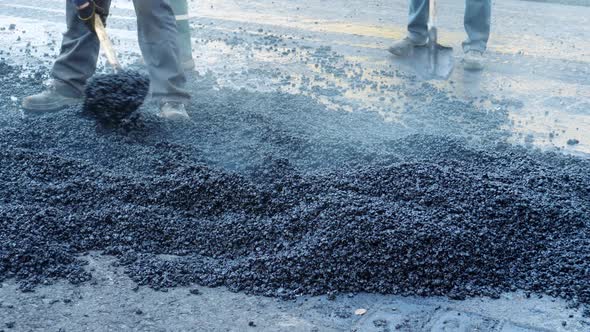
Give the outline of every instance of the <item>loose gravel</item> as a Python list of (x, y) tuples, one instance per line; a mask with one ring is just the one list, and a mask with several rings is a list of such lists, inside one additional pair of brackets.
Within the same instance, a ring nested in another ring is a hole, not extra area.
[(84, 112), (95, 117), (104, 124), (117, 124), (131, 116), (143, 103), (149, 91), (150, 80), (147, 76), (137, 71), (123, 71), (113, 74), (103, 74), (92, 77), (88, 82), (85, 88), (84, 95), (85, 95), (83, 107)]
[[(429, 135), (400, 125), (383, 123), (376, 115), (329, 111), (305, 97), (282, 94), (208, 89), (203, 81), (191, 83), (196, 96), (188, 111), (196, 123), (185, 125), (162, 123), (147, 109), (141, 109), (141, 126), (135, 129), (105, 128), (73, 107), (66, 111), (22, 119), (5, 105), (0, 127), (0, 280), (17, 279), (24, 290), (33, 290), (36, 284), (66, 279), (77, 284), (93, 278), (84, 268), (84, 253), (97, 250), (118, 257), (118, 263), (136, 283), (160, 289), (183, 285), (225, 286), (235, 291), (289, 298), (304, 294), (320, 294), (364, 291), (395, 294), (444, 295), (459, 299), (471, 296), (499, 296), (500, 292), (518, 290), (561, 297), (576, 303), (590, 304), (590, 162), (584, 159), (504, 144), (502, 126), (509, 122), (506, 111), (491, 111), (451, 98), (429, 85), (416, 92), (423, 102), (413, 105), (414, 122), (439, 120), (442, 127), (454, 128), (446, 134)], [(19, 69), (0, 64), (0, 86), (17, 85), (19, 98), (38, 89), (40, 78), (19, 79)], [(0, 90), (0, 100), (5, 100), (11, 89)]]

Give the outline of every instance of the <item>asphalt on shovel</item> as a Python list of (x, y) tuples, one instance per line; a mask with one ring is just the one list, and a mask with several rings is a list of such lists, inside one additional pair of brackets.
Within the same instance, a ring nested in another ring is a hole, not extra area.
[(143, 103), (148, 94), (150, 81), (148, 77), (136, 71), (123, 70), (119, 62), (114, 48), (108, 36), (103, 21), (98, 16), (95, 20), (95, 31), (108, 61), (114, 70), (114, 74), (104, 74), (96, 75), (89, 80), (85, 88), (84, 95), (85, 97), (83, 107), (84, 112), (93, 116), (102, 122), (109, 123), (116, 123), (126, 118), (140, 107)]
[(428, 75), (433, 79), (438, 79), (445, 80), (449, 78), (454, 68), (454, 60), (452, 47), (445, 46), (438, 44), (437, 40), (438, 36), (438, 32), (436, 26), (437, 22), (436, 18), (437, 14), (436, 0), (430, 0), (429, 7), (428, 38), (428, 42), (426, 46), (428, 61)]

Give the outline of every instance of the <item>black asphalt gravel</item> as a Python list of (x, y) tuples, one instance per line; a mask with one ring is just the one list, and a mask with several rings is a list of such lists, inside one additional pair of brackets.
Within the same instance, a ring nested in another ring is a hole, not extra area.
[(148, 76), (137, 71), (123, 71), (113, 74), (104, 74), (96, 75), (87, 82), (84, 93), (84, 102), (82, 108), (84, 112), (95, 117), (105, 125), (117, 124), (126, 119), (142, 105), (148, 93), (149, 89), (150, 81)]
[[(509, 120), (502, 101), (494, 111), (452, 98), (428, 84), (418, 87), (411, 113), (402, 116), (406, 124), (384, 123), (368, 112), (348, 113), (327, 110), (306, 97), (283, 94), (208, 89), (206, 80), (196, 79), (192, 84), (195, 99), (189, 110), (194, 124), (169, 124), (156, 119), (149, 108), (141, 109), (141, 126), (134, 129), (104, 128), (75, 107), (62, 112), (22, 119), (11, 105), (0, 107), (0, 252), (0, 280), (16, 278), (25, 290), (33, 290), (36, 284), (62, 279), (78, 283), (93, 278), (84, 268), (84, 253), (96, 250), (119, 257), (118, 262), (136, 283), (160, 289), (182, 285), (226, 286), (232, 290), (288, 298), (303, 294), (366, 292), (449, 296), (456, 299), (481, 295), (496, 297), (503, 291), (521, 290), (566, 298), (575, 303), (590, 304), (590, 160), (504, 144)], [(0, 101), (11, 95), (22, 97), (38, 89), (41, 77), (19, 78), (19, 69), (0, 64)], [(407, 123), (439, 124), (439, 128), (453, 128), (445, 134), (429, 135)]]

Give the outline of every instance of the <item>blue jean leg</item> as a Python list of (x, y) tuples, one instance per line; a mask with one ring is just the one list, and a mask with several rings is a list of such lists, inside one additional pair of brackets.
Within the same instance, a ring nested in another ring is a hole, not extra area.
[(463, 44), (464, 51), (475, 50), (484, 52), (486, 49), (490, 34), (491, 26), (491, 0), (466, 0), (466, 8), (464, 18), (464, 25), (468, 38)]
[[(485, 51), (490, 34), (491, 18), (491, 0), (466, 0), (466, 5), (464, 17), (464, 26), (468, 36), (467, 40), (462, 44), (465, 51), (472, 50)], [(413, 41), (417, 43), (422, 43), (427, 41), (428, 37), (428, 22), (430, 5), (429, 0), (411, 0), (409, 10), (408, 36)]]
[(407, 27), (408, 31), (408, 36), (413, 42), (418, 43), (425, 43), (428, 39), (428, 28), (429, 6), (429, 0), (410, 0), (409, 17), (409, 22)]

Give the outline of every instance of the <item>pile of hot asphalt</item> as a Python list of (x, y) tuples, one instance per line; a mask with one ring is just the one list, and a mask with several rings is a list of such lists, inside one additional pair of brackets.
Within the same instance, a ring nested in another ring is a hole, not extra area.
[[(506, 112), (493, 112), (444, 96), (442, 92), (425, 85), (420, 89), (432, 103), (415, 106), (412, 114), (453, 129), (467, 137), (476, 132), (490, 134), (489, 140), (422, 134), (407, 135), (402, 126), (383, 123), (376, 115), (328, 111), (306, 97), (275, 93), (195, 89), (195, 101), (189, 109), (194, 124), (164, 123), (144, 109), (138, 125), (131, 129), (99, 127), (93, 119), (81, 116), (78, 108), (23, 119), (9, 103), (0, 106), (0, 280), (17, 279), (26, 291), (38, 284), (63, 279), (78, 283), (93, 278), (84, 268), (84, 254), (93, 250), (116, 256), (128, 275), (139, 284), (158, 289), (191, 284), (225, 286), (232, 290), (278, 297), (360, 291), (398, 294), (445, 295), (455, 298), (480, 295), (494, 296), (517, 289), (551, 295), (590, 304), (590, 162), (584, 159), (528, 149), (502, 143), (499, 126), (508, 122)], [(18, 78), (17, 69), (2, 64), (1, 101), (39, 90), (39, 78)]]
[(142, 105), (145, 99), (148, 94), (150, 82), (148, 76), (136, 71), (121, 71), (114, 74), (102, 74), (96, 75), (88, 81), (84, 90), (84, 102), (82, 106), (83, 112), (94, 117), (103, 125), (117, 124), (126, 119)]

